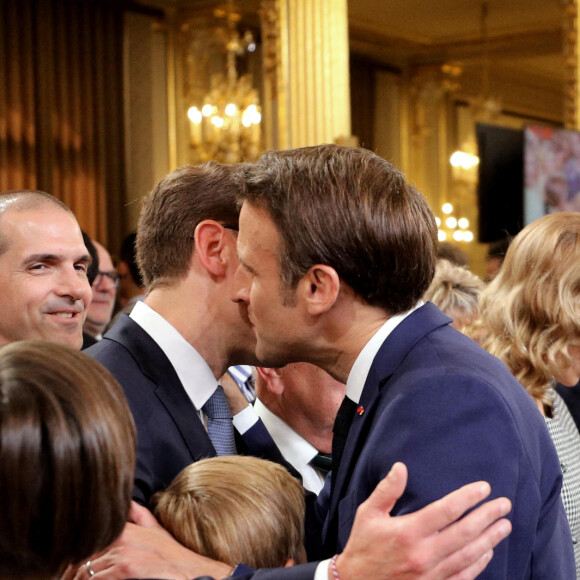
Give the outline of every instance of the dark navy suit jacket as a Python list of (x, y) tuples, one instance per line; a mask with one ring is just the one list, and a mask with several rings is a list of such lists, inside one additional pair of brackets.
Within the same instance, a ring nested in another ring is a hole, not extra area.
[[(137, 430), (138, 447), (134, 494), (134, 500), (146, 506), (154, 492), (165, 489), (182, 469), (193, 462), (216, 455), (214, 448), (194, 406), (184, 389), (171, 363), (155, 341), (136, 323), (124, 313), (102, 340), (85, 351), (109, 369), (123, 389), (133, 415)], [(258, 421), (237, 443), (239, 451), (279, 462), (291, 469), (284, 460), (262, 423)]]
[[(409, 478), (405, 493), (395, 506), (392, 515), (399, 515), (415, 511), (466, 483), (484, 479), (492, 485), (492, 497), (507, 496), (512, 502), (512, 534), (494, 550), (494, 557), (480, 578), (491, 580), (572, 580), (576, 578), (571, 538), (560, 496), (561, 474), (557, 455), (542, 417), (532, 400), (501, 362), (484, 351), (472, 341), (448, 326), (450, 320), (429, 302), (402, 321), (382, 345), (369, 372), (360, 401), (365, 412), (354, 416), (332, 495), (329, 489), (330, 478), (308, 517), (309, 532), (324, 537), (325, 544), (316, 557), (327, 557), (343, 549), (351, 530), (356, 509), (370, 494), (396, 461), (402, 461), (408, 466)], [(304, 580), (313, 578), (316, 562), (291, 568), (264, 570), (238, 577), (256, 580)]]
[[(495, 549), (493, 559), (480, 577), (491, 580), (542, 579), (572, 580), (576, 577), (570, 533), (560, 497), (561, 474), (557, 455), (542, 417), (531, 398), (500, 361), (448, 325), (450, 320), (429, 302), (411, 314), (391, 333), (376, 356), (365, 384), (360, 402), (365, 411), (354, 418), (331, 496), (328, 482), (317, 501), (316, 517), (309, 519), (310, 531), (321, 530), (326, 544), (317, 558), (328, 557), (343, 550), (351, 530), (356, 509), (370, 494), (396, 461), (405, 462), (409, 472), (408, 486), (391, 514), (399, 515), (415, 511), (466, 483), (484, 479), (492, 485), (492, 497), (506, 496), (514, 503), (510, 516), (513, 526), (512, 534)], [(253, 575), (254, 580), (312, 578), (312, 568), (299, 566), (285, 570), (259, 571)]]

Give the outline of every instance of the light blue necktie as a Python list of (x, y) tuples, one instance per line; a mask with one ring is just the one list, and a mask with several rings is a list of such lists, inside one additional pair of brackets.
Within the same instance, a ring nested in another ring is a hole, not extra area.
[(207, 426), (208, 434), (216, 451), (219, 456), (236, 454), (236, 450), (231, 411), (222, 386), (219, 384), (214, 393), (202, 408), (207, 417)]

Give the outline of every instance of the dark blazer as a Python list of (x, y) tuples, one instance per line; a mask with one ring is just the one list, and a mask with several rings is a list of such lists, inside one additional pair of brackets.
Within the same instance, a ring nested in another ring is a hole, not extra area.
[[(451, 321), (430, 302), (408, 316), (385, 341), (374, 360), (359, 401), (365, 412), (354, 416), (325, 519), (324, 530), (326, 557), (343, 550), (350, 533), (356, 509), (368, 496), (397, 460), (408, 466), (409, 478), (406, 491), (393, 510), (392, 516), (414, 512), (464, 484), (485, 479), (492, 485), (492, 497), (507, 496), (514, 505), (510, 516), (514, 531), (495, 549), (492, 561), (479, 577), (493, 579), (547, 578), (571, 579), (576, 577), (570, 534), (560, 497), (561, 475), (558, 458), (543, 419), (531, 398), (500, 361), (448, 325)], [(319, 502), (324, 502), (330, 491), (326, 487)]]
[[(155, 341), (136, 323), (124, 313), (100, 342), (85, 351), (110, 370), (122, 387), (133, 415), (137, 430), (138, 447), (134, 494), (134, 499), (143, 505), (147, 505), (152, 495), (159, 490), (165, 489), (182, 469), (193, 462), (216, 455), (214, 448), (194, 406), (184, 389), (171, 363)], [(244, 435), (244, 441), (237, 441), (239, 451), (280, 462), (288, 467), (262, 423), (260, 421)]]
[[(307, 524), (311, 532), (323, 533), (325, 546), (318, 555), (320, 559), (342, 551), (350, 533), (357, 507), (366, 499), (396, 461), (403, 461), (409, 469), (408, 486), (392, 512), (392, 516), (414, 512), (464, 484), (479, 480), (490, 481), (493, 497), (506, 496), (512, 501), (512, 534), (495, 549), (493, 559), (479, 578), (498, 580), (542, 579), (572, 580), (576, 578), (571, 538), (560, 496), (561, 476), (557, 455), (542, 417), (531, 398), (500, 361), (448, 325), (451, 321), (429, 302), (411, 314), (389, 335), (376, 356), (365, 383), (360, 403), (365, 412), (355, 415), (331, 496), (329, 478), (316, 503), (315, 518), (311, 513)], [(257, 580), (299, 580), (312, 578), (316, 563), (284, 569), (262, 570), (239, 577)]]
[[(350, 533), (357, 507), (366, 499), (396, 460), (408, 466), (409, 478), (405, 493), (393, 509), (392, 516), (414, 512), (464, 484), (479, 480), (490, 481), (493, 497), (506, 496), (513, 502), (512, 519), (513, 533), (495, 549), (493, 559), (479, 578), (498, 580), (535, 579), (550, 580), (554, 578), (570, 580), (576, 578), (571, 538), (560, 497), (561, 475), (557, 456), (543, 419), (531, 398), (500, 361), (448, 325), (451, 321), (429, 302), (408, 316), (389, 336), (377, 354), (365, 383), (360, 402), (365, 411), (354, 416), (332, 493), (329, 477), (306, 524), (312, 534), (321, 526), (325, 546), (316, 556), (321, 559), (342, 551)], [(268, 580), (312, 578), (312, 568), (299, 566), (283, 570), (265, 570), (239, 577)]]
[(98, 342), (98, 340), (94, 337), (83, 331), (82, 335), (83, 341), (81, 348), (81, 350), (85, 350), (91, 346)]

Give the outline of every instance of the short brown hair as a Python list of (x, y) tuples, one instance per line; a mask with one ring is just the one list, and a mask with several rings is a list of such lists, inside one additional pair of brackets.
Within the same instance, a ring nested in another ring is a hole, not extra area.
[(304, 491), (300, 483), (281, 466), (269, 461), (247, 456), (222, 456), (199, 461), (185, 468), (175, 479), (167, 490), (155, 494), (152, 499), (153, 511), (161, 523), (180, 543), (198, 553), (234, 566), (241, 561), (255, 568), (282, 567), (290, 557), (300, 564), (304, 558)]
[(57, 577), (67, 565), (81, 562), (97, 551), (102, 550), (120, 535), (128, 515), (134, 476), (135, 454), (135, 430), (130, 412), (119, 385), (107, 370), (87, 355), (64, 346), (44, 341), (22, 341), (3, 346), (0, 352), (0, 577)]
[(256, 164), (244, 168), (245, 189), (239, 199), (264, 208), (269, 213), (283, 240), (279, 258), (284, 282), (287, 288), (295, 288), (301, 277), (315, 264), (325, 264), (334, 268), (342, 280), (352, 288), (357, 295), (370, 305), (382, 307), (391, 314), (403, 312), (414, 306), (428, 287), (434, 274), (437, 244), (437, 229), (433, 215), (426, 201), (420, 193), (406, 182), (404, 176), (388, 162), (367, 150), (330, 145), (322, 145), (293, 150), (265, 153)]
[(0, 254), (4, 253), (8, 246), (8, 240), (5, 239), (1, 231), (2, 214), (9, 209), (14, 209), (18, 211), (25, 211), (38, 208), (43, 205), (49, 204), (64, 210), (74, 216), (72, 210), (61, 201), (48, 193), (38, 190), (12, 190), (10, 191), (0, 192)]
[(515, 237), (508, 248), (504, 262), (499, 272), (480, 297), (481, 317), (489, 336), (484, 345), (493, 354), (502, 360), (533, 398), (551, 406), (551, 399), (546, 393), (554, 377), (561, 369), (560, 355), (567, 359), (569, 345), (579, 344), (580, 338), (580, 212), (562, 212), (545, 216), (531, 223)]
[(212, 219), (233, 227), (237, 227), (239, 215), (236, 199), (240, 185), (234, 176), (239, 169), (235, 166), (209, 162), (196, 166), (186, 165), (175, 170), (162, 179), (145, 199), (143, 205), (137, 230), (136, 247), (138, 265), (148, 291), (158, 286), (166, 286), (186, 276), (189, 269), (190, 258), (194, 248), (194, 232), (199, 223), (207, 219)]

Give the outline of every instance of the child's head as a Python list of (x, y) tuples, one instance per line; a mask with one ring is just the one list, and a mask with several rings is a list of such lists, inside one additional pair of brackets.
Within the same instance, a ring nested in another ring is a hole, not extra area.
[(167, 489), (154, 495), (152, 502), (154, 513), (164, 527), (182, 544), (198, 553), (235, 566), (239, 561), (256, 568), (278, 567), (287, 564), (290, 559), (299, 564), (304, 561), (304, 492), (300, 483), (281, 466), (269, 461), (246, 456), (222, 456), (202, 460), (187, 467), (178, 475)]

